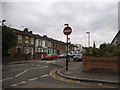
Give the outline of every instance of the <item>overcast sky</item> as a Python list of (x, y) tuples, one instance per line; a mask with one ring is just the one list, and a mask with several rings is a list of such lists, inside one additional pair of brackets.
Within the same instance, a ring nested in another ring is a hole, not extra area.
[(70, 24), (68, 25), (72, 28), (72, 32), (70, 36), (69, 34), (70, 40), (73, 44), (74, 43), (82, 44), (84, 46), (88, 46), (87, 37), (88, 39), (86, 32), (88, 31), (90, 32), (91, 40), (91, 46), (93, 46), (93, 42), (95, 41), (97, 46), (105, 42), (111, 42), (111, 41), (114, 37), (116, 34), (118, 30), (118, 3), (116, 2), (61, 2), (57, 1), (59, 2), (2, 2), (2, 19), (3, 19), (7, 20), (5, 24), (7, 25), (11, 25), (11, 27), (15, 27), (20, 29), (23, 30), (23, 28), (22, 26), (26, 27), (34, 33), (36, 34), (36, 33), (42, 36), (42, 35), (46, 35), (51, 38), (52, 38), (66, 42), (66, 37), (63, 33), (64, 24)]

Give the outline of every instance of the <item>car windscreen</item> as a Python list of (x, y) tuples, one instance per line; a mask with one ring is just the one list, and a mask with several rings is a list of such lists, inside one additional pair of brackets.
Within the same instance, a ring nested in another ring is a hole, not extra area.
[(48, 54), (48, 56), (49, 56), (53, 54)]
[(75, 57), (80, 57), (80, 55), (75, 55)]

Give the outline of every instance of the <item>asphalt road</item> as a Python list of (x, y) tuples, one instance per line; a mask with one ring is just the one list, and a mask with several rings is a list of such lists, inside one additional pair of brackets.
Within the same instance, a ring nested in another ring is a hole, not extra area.
[(11, 64), (7, 65), (3, 65), (2, 70), (2, 78), (1, 83), (2, 81), (2, 86), (3, 90), (5, 88), (101, 88), (101, 87), (103, 88), (101, 84), (97, 83), (92, 83), (76, 82), (72, 81), (62, 78), (56, 74), (55, 70), (59, 70), (57, 69), (61, 68), (50, 64), (52, 62), (57, 63), (55, 62), (60, 60), (58, 59), (59, 60), (55, 60), (49, 61), (51, 60), (45, 61), (47, 60), (43, 61), (32, 61), (25, 63)]

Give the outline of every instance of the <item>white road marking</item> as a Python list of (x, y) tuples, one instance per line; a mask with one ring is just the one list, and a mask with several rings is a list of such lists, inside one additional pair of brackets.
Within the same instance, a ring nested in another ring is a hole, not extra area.
[(31, 64), (31, 65), (40, 66), (42, 65)]
[(11, 79), (12, 79), (12, 77), (8, 78)]
[(5, 81), (13, 78), (11, 77), (9, 78), (8, 78), (1, 80), (0, 81)]
[(12, 84), (14, 85), (10, 85), (13, 86), (17, 86), (17, 84)]
[(25, 65), (23, 64), (18, 64), (14, 65), (7, 65), (10, 66), (14, 66)]
[(26, 83), (26, 81), (22, 81), (21, 83), (18, 84)]
[(38, 79), (39, 78), (33, 78), (31, 79), (28, 80), (31, 81)]
[(27, 69), (29, 71), (30, 70), (39, 69), (43, 67), (39, 67), (35, 68)]
[[(42, 66), (44, 67), (33, 68), (25, 70), (22, 72), (16, 75), (15, 77), (17, 77), (23, 74), (28, 71), (36, 69), (47, 68), (49, 66)], [(13, 77), (9, 77), (11, 78), (5, 78), (7, 79), (0, 80), (0, 82), (5, 81), (11, 79), (13, 79)], [(14, 85), (13, 84), (13, 86), (14, 86)]]
[(45, 77), (46, 77), (50, 74), (46, 74), (41, 76), (42, 78)]
[(17, 77), (28, 71), (29, 70), (26, 70), (22, 72), (15, 76), (16, 77)]
[(97, 84), (101, 86), (103, 84), (101, 83)]
[(0, 81), (5, 81), (10, 79), (11, 78), (7, 78)]
[(28, 69), (26, 70), (32, 70), (36, 69), (47, 68), (49, 66), (42, 66), (44, 67), (40, 67)]
[(12, 86), (16, 86), (21, 84), (26, 83), (26, 81), (22, 81), (22, 82), (11, 85)]
[(47, 66), (42, 66), (45, 67), (49, 67)]

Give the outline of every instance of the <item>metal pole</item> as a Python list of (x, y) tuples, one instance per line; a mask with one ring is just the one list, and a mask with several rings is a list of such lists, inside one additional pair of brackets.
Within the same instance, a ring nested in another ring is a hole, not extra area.
[(88, 33), (88, 47), (90, 47), (90, 32), (86, 32), (87, 35)]
[[(68, 34), (67, 36), (67, 40), (66, 38), (67, 42), (66, 40), (67, 49), (66, 62), (66, 70), (68, 70)], [(66, 25), (68, 27), (69, 24), (63, 24)]]
[(90, 48), (90, 33), (89, 31), (88, 40), (89, 46)]
[(27, 63), (27, 45), (26, 48), (26, 55), (25, 60)]
[(66, 70), (68, 70), (68, 34), (67, 37), (67, 44), (66, 42), (67, 46), (67, 52), (66, 63)]

